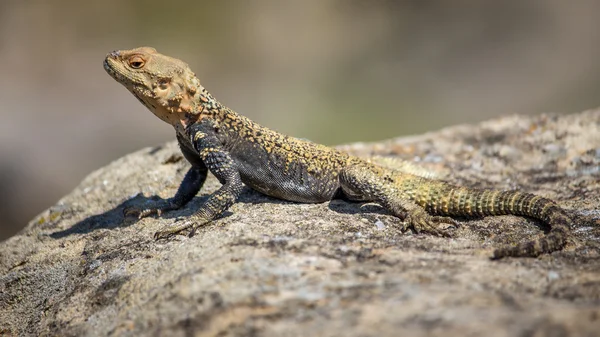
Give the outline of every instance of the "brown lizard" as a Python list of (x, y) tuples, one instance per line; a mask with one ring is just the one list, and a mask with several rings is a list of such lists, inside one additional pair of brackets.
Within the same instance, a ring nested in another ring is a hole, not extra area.
[(187, 221), (155, 233), (157, 239), (167, 237), (187, 229), (194, 230), (218, 217), (236, 201), (244, 184), (266, 195), (290, 201), (316, 203), (342, 197), (350, 200), (376, 202), (393, 214), (404, 220), (405, 228), (447, 237), (447, 226), (459, 224), (449, 216), (474, 217), (509, 214), (528, 216), (543, 221), (551, 227), (547, 235), (509, 247), (497, 248), (493, 254), (493, 259), (508, 256), (534, 256), (562, 249), (569, 237), (572, 220), (554, 201), (532, 194), (515, 191), (481, 190), (455, 186), (444, 182), (384, 167), (319, 144), (283, 135), (260, 125), (224, 106), (205, 89), (185, 62), (158, 53), (154, 48), (143, 47), (138, 49), (109, 52), (104, 62), (104, 68), (113, 78), (125, 86), (143, 104), (159, 118), (174, 127), (182, 153), (191, 165), (174, 197), (148, 208), (129, 208), (124, 212), (142, 217), (181, 208), (199, 192), (209, 171), (223, 184)]

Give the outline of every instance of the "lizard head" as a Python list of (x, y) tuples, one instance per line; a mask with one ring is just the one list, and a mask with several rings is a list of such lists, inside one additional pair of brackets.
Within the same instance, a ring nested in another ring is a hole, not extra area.
[(114, 79), (126, 87), (137, 99), (162, 120), (176, 127), (186, 127), (189, 123), (199, 119), (204, 108), (203, 104), (213, 99), (201, 85), (199, 81), (187, 64), (180, 60), (160, 54), (153, 48), (145, 47), (135, 49), (114, 51), (108, 54), (104, 61), (104, 68)]

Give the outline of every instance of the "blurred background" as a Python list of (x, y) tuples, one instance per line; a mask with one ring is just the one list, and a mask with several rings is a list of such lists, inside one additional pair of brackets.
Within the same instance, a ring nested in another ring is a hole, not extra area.
[(569, 113), (600, 106), (600, 1), (589, 0), (471, 1), (370, 1), (366, 0), (240, 1), (149, 1), (1, 0), (0, 5), (0, 240), (14, 234), (36, 215), (74, 188), (88, 173), (132, 151), (175, 139), (173, 130), (149, 112), (124, 88), (103, 72), (102, 61), (107, 52), (147, 45), (188, 62), (209, 91), (226, 105), (275, 130), (330, 145), (358, 141), (371, 141), (434, 130), (453, 124), (471, 123), (506, 114)]

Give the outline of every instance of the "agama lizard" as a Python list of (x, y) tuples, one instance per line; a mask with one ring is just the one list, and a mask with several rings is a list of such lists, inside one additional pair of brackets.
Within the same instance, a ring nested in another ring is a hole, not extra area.
[(260, 125), (224, 106), (205, 89), (185, 62), (163, 55), (148, 46), (131, 50), (112, 51), (105, 59), (104, 68), (115, 80), (122, 84), (156, 116), (174, 127), (182, 153), (191, 165), (174, 197), (158, 202), (148, 208), (131, 207), (125, 210), (126, 215), (135, 215), (139, 218), (181, 208), (197, 194), (203, 185), (209, 171), (223, 184), (188, 220), (155, 233), (155, 239), (167, 237), (187, 229), (195, 230), (217, 218), (233, 204), (241, 193), (243, 184), (269, 196), (296, 202), (317, 203), (341, 197), (355, 201), (376, 202), (404, 221), (404, 231), (411, 227), (414, 231), (443, 236), (448, 236), (447, 227), (459, 224), (448, 216), (475, 217), (510, 214), (526, 216), (541, 220), (551, 227), (547, 235), (509, 247), (501, 247), (494, 251), (493, 258), (512, 256), (534, 256), (562, 249), (569, 238), (572, 221), (565, 211), (553, 201), (533, 194), (511, 191), (469, 189), (384, 167), (319, 144), (283, 135)]

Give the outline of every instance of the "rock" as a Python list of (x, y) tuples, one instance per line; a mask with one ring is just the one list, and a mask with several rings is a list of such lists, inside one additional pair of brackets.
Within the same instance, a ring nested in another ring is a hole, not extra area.
[(269, 198), (248, 189), (224, 217), (197, 231), (194, 237), (177, 236), (168, 240), (153, 241), (152, 233), (191, 214), (219, 184), (211, 175), (199, 196), (181, 210), (137, 221), (122, 218), (124, 206), (145, 203), (151, 196), (172, 197), (187, 167), (174, 142), (130, 154), (89, 175), (74, 191), (34, 219), (23, 231), (0, 245), (0, 334), (12, 335), (225, 336), (368, 336), (482, 335), (491, 336), (597, 335), (600, 327), (600, 162), (600, 109), (567, 116), (509, 116), (475, 125), (456, 126), (419, 136), (400, 138), (374, 144), (349, 145), (340, 147), (361, 156), (394, 156), (409, 160), (436, 157), (418, 162), (428, 170), (448, 172), (445, 180), (478, 188), (519, 189), (553, 198), (570, 211), (576, 222), (573, 236), (565, 250), (536, 258), (524, 258), (489, 261), (491, 248), (543, 235), (539, 222), (511, 215), (464, 221), (452, 239), (398, 232), (401, 221), (373, 203), (364, 205), (335, 200), (328, 204), (298, 204)]

